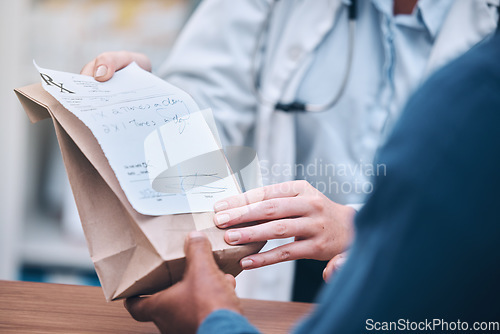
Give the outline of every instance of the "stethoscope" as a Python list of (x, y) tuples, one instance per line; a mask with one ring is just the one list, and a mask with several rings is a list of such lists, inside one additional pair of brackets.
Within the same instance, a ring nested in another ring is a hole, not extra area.
[(280, 110), (286, 112), (320, 112), (328, 110), (337, 104), (342, 96), (347, 85), (351, 70), (354, 47), (355, 30), (357, 14), (357, 0), (351, 0), (348, 6), (348, 18), (349, 22), (348, 43), (348, 55), (345, 73), (342, 80), (340, 88), (329, 102), (324, 104), (311, 104), (296, 100), (290, 103), (284, 103), (280, 102), (274, 103), (266, 99), (261, 93), (258, 82), (259, 82), (259, 75), (257, 67), (257, 60), (259, 52), (265, 33), (269, 28), (271, 17), (274, 11), (275, 6), (279, 0), (274, 0), (271, 5), (265, 20), (261, 27), (252, 60), (252, 74), (254, 93), (257, 99), (261, 104), (273, 106), (274, 110)]
[[(357, 0), (351, 0), (348, 6), (349, 34), (348, 35), (348, 54), (346, 70), (339, 89), (330, 101), (325, 104), (309, 104), (297, 100), (290, 103), (284, 103), (280, 102), (274, 103), (266, 99), (261, 93), (259, 86), (259, 76), (256, 63), (257, 56), (263, 40), (265, 32), (268, 30), (272, 14), (275, 6), (279, 0), (274, 0), (271, 5), (265, 20), (259, 33), (258, 41), (255, 48), (252, 61), (252, 67), (253, 85), (254, 93), (259, 103), (271, 106), (276, 110), (280, 110), (286, 112), (320, 112), (328, 110), (337, 104), (342, 96), (347, 85), (351, 70), (354, 47), (355, 30), (357, 14)], [(496, 34), (500, 36), (500, 6), (497, 6), (498, 16)]]

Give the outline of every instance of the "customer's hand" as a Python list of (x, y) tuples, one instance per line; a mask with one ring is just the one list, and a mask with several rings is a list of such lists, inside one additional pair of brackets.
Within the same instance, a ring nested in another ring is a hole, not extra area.
[(143, 54), (126, 51), (118, 51), (114, 52), (106, 52), (99, 55), (84, 66), (80, 73), (84, 75), (93, 76), (98, 81), (104, 82), (108, 80), (113, 76), (115, 72), (125, 67), (135, 61), (143, 70), (151, 71), (151, 62), (147, 56)]
[(251, 255), (242, 259), (240, 263), (243, 269), (252, 269), (280, 262), (304, 258), (308, 259), (327, 260), (344, 251), (349, 245), (353, 236), (353, 218), (355, 213), (354, 209), (333, 202), (305, 181), (293, 181), (260, 188), (217, 202), (214, 207), (216, 214), (214, 218), (215, 224), (222, 229), (245, 223), (260, 222), (260, 224), (248, 227), (234, 228), (225, 232), (225, 241), (232, 245), (244, 244), (252, 242), (283, 238), (295, 237), (295, 241), (262, 253)]
[(347, 252), (346, 252), (339, 254), (332, 258), (327, 264), (323, 272), (323, 278), (326, 283), (330, 280), (334, 273), (338, 271), (344, 264), (347, 259)]
[(125, 306), (134, 319), (138, 321), (153, 321), (162, 333), (195, 333), (202, 321), (212, 312), (219, 309), (226, 309), (241, 313), (238, 299), (234, 291), (235, 283), (234, 277), (219, 270), (213, 256), (210, 243), (205, 235), (200, 232), (191, 232), (185, 244), (186, 262), (187, 260), (186, 270), (182, 281), (165, 290), (148, 297), (140, 297), (130, 298), (125, 301)]

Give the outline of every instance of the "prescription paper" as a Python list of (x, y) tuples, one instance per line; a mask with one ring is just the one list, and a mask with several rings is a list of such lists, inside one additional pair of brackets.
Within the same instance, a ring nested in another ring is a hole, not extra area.
[(133, 63), (116, 73), (109, 81), (101, 83), (88, 76), (45, 69), (35, 65), (40, 73), (43, 88), (83, 122), (91, 131), (99, 143), (129, 202), (137, 212), (147, 215), (160, 215), (212, 211), (215, 202), (226, 197), (239, 193), (239, 188), (231, 172), (221, 148), (214, 121), (210, 110), (201, 111), (189, 94), (142, 69), (137, 64)]

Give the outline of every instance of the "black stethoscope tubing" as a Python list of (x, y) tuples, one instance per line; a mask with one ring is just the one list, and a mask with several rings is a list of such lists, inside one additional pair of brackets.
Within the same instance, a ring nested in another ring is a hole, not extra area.
[(309, 104), (297, 100), (290, 103), (284, 103), (280, 102), (274, 103), (265, 99), (261, 94), (258, 83), (259, 79), (259, 74), (257, 69), (256, 60), (265, 32), (268, 31), (272, 14), (275, 6), (279, 0), (274, 0), (271, 5), (265, 20), (260, 30), (253, 56), (252, 63), (252, 74), (254, 93), (259, 103), (266, 105), (272, 105), (275, 110), (280, 110), (286, 112), (322, 112), (330, 109), (338, 103), (344, 92), (351, 72), (354, 47), (355, 32), (357, 13), (357, 0), (352, 0), (348, 8), (349, 31), (348, 40), (348, 55), (345, 73), (342, 80), (340, 88), (331, 100), (325, 104)]

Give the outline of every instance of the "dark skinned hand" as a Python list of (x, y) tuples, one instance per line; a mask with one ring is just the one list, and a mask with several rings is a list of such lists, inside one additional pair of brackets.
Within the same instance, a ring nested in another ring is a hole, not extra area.
[(191, 232), (188, 236), (185, 243), (185, 249), (187, 265), (183, 280), (169, 288), (151, 296), (130, 298), (125, 301), (126, 308), (135, 320), (143, 322), (153, 321), (162, 333), (196, 333), (197, 328), (210, 313), (219, 309), (225, 309), (241, 313), (239, 301), (234, 291), (235, 283), (234, 277), (228, 274), (224, 274), (218, 267), (213, 256), (210, 242), (202, 232)]

